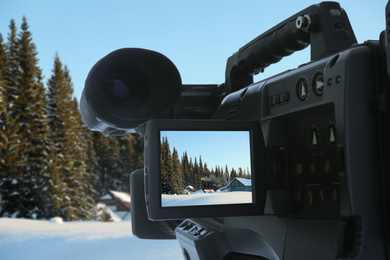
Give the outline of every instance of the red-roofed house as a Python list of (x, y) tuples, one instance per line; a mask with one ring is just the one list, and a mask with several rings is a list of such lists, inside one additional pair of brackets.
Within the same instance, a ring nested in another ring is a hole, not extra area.
[(110, 191), (108, 191), (108, 193), (100, 198), (98, 202), (98, 203), (102, 203), (106, 205), (113, 212), (119, 217), (123, 219), (130, 216), (131, 206), (131, 204), (130, 193), (126, 192)]

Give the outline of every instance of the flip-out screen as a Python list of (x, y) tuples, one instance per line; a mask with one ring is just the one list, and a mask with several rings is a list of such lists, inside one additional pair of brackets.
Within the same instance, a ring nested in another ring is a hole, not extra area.
[(156, 220), (161, 219), (247, 215), (261, 214), (263, 212), (266, 189), (264, 144), (259, 121), (189, 120), (152, 120), (146, 125), (145, 146), (145, 169), (146, 197), (149, 217)]

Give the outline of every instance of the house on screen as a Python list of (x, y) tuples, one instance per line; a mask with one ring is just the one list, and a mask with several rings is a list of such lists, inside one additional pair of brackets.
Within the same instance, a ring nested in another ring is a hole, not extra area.
[(252, 191), (252, 181), (251, 179), (241, 178), (234, 178), (229, 184), (224, 187), (221, 188), (220, 191), (223, 192), (245, 191)]
[(108, 193), (100, 198), (98, 202), (98, 204), (103, 204), (107, 206), (110, 210), (111, 211), (122, 220), (128, 217), (130, 217), (131, 211), (131, 204), (130, 193), (126, 192), (110, 191), (108, 191)]

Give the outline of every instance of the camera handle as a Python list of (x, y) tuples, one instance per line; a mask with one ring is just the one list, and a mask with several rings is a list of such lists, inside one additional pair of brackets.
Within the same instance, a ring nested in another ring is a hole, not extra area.
[(233, 92), (248, 86), (253, 83), (253, 75), (263, 72), (265, 68), (271, 64), (279, 62), (283, 57), (291, 55), (293, 52), (301, 50), (311, 44), (311, 61), (315, 61), (345, 49), (357, 42), (346, 13), (337, 2), (322, 2), (322, 3), (311, 6), (292, 16), (259, 36), (241, 48), (227, 60), (225, 84), (228, 92)]

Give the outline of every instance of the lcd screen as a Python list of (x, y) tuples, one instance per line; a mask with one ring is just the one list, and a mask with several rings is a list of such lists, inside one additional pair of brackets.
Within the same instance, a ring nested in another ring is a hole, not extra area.
[(165, 130), (160, 132), (160, 151), (161, 207), (168, 207), (196, 206), (211, 205), (251, 204), (253, 202), (252, 189), (251, 151), (250, 142), (250, 131), (177, 131)]

